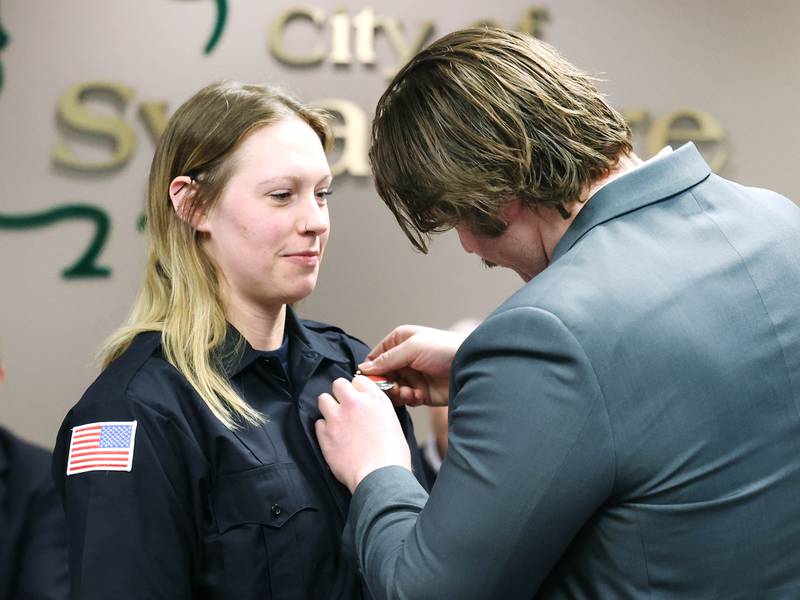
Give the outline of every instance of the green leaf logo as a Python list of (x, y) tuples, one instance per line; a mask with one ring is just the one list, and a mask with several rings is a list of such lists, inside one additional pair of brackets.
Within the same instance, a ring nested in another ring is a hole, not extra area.
[(105, 278), (111, 276), (111, 269), (98, 263), (99, 258), (107, 240), (110, 229), (110, 218), (106, 212), (94, 206), (85, 204), (65, 204), (40, 212), (24, 214), (0, 214), (0, 229), (19, 230), (48, 227), (64, 221), (87, 221), (95, 227), (94, 235), (83, 253), (77, 260), (62, 271), (62, 277), (66, 279), (85, 278)]
[[(7, 46), (9, 39), (8, 35), (3, 27), (1, 20), (0, 23), (0, 52)], [(0, 62), (0, 90), (2, 90), (4, 77), (3, 76), (3, 69), (2, 62)]]
[(204, 49), (206, 55), (210, 54), (220, 39), (226, 23), (228, 9), (227, 0), (215, 0), (217, 11), (217, 16), (213, 31)]
[(204, 54), (209, 55), (219, 42), (227, 21), (228, 5), (227, 0), (214, 0), (216, 7), (216, 21), (211, 35), (204, 48)]

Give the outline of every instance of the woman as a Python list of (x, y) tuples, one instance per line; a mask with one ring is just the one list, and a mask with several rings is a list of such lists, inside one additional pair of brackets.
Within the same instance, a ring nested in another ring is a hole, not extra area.
[[(333, 326), (298, 319), (290, 305), (313, 292), (329, 232), (328, 206), (332, 177), (324, 154), (332, 138), (322, 114), (269, 87), (219, 82), (200, 91), (176, 111), (160, 141), (151, 167), (147, 203), (149, 251), (144, 283), (129, 320), (106, 344), (103, 372), (67, 416), (58, 437), (53, 468), (65, 499), (70, 538), (71, 587), (75, 598), (232, 598), (243, 599), (360, 598), (363, 593), (354, 568), (340, 552), (340, 538), (350, 498), (326, 467), (314, 435), (318, 396), (338, 377), (351, 378), (368, 347)], [(398, 413), (412, 448), (413, 434), (407, 414)]]

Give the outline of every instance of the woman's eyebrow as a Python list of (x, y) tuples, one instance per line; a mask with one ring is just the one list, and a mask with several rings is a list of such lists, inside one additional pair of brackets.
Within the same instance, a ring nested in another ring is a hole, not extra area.
[[(296, 183), (304, 181), (305, 178), (299, 176), (287, 175), (270, 177), (260, 181), (257, 184), (258, 186), (291, 183)], [(317, 180), (318, 184), (327, 180), (333, 181), (333, 174), (327, 173), (320, 176)]]
[(283, 183), (289, 182), (292, 183), (297, 182), (299, 178), (291, 176), (275, 176), (277, 177), (272, 177), (259, 181), (257, 185), (265, 185)]

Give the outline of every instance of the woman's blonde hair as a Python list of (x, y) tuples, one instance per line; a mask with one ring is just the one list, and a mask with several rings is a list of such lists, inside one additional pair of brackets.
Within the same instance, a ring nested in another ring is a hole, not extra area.
[[(322, 112), (304, 105), (276, 88), (223, 81), (206, 86), (175, 111), (160, 139), (151, 165), (146, 202), (148, 253), (143, 284), (127, 322), (108, 339), (101, 350), (103, 369), (123, 353), (140, 332), (159, 331), (165, 357), (189, 382), (217, 418), (232, 429), (245, 423), (256, 424), (264, 418), (234, 390), (225, 373), (223, 351), (228, 330), (216, 268), (201, 247), (201, 235), (189, 224), (194, 213), (207, 213), (219, 198), (236, 167), (235, 152), (246, 137), (256, 130), (289, 117), (301, 118), (316, 132), (327, 151), (333, 137)], [(193, 178), (191, 203), (186, 221), (178, 217), (168, 196), (171, 180), (183, 174)]]

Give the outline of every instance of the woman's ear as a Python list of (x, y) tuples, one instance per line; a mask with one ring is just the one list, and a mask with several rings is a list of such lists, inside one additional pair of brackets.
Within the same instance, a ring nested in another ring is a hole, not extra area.
[(174, 209), (179, 218), (188, 222), (188, 218), (192, 192), (193, 181), (189, 176), (181, 175), (173, 179), (169, 186), (169, 196)]
[(169, 186), (169, 197), (177, 216), (195, 229), (204, 231), (205, 215), (196, 210), (192, 215), (192, 202), (195, 191), (196, 181), (190, 177), (185, 175), (174, 177)]

